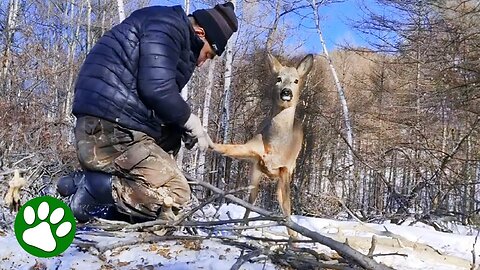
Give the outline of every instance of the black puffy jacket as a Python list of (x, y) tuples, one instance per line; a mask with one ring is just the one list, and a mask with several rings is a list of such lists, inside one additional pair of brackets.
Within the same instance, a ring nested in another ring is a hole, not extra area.
[(196, 61), (204, 42), (196, 35), (183, 9), (179, 6), (170, 7), (154, 6), (141, 9), (134, 12), (121, 23), (104, 34), (90, 51), (80, 71), (76, 82), (73, 106), (73, 112), (75, 116), (90, 115), (114, 122), (124, 127), (144, 132), (154, 138), (161, 138), (163, 126), (172, 126), (183, 127), (190, 114), (190, 109), (188, 105), (182, 98), (180, 92), (190, 78), (196, 65)]

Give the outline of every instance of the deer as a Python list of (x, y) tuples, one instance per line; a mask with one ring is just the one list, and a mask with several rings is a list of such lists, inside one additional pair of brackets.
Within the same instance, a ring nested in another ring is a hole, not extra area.
[[(291, 190), (290, 185), (297, 160), (303, 144), (303, 132), (301, 121), (295, 118), (295, 113), (299, 100), (301, 92), (304, 86), (306, 77), (313, 65), (313, 55), (309, 54), (302, 59), (296, 67), (282, 65), (273, 55), (268, 54), (269, 65), (272, 73), (277, 75), (276, 83), (271, 92), (272, 108), (269, 115), (260, 126), (260, 131), (244, 144), (212, 144), (213, 151), (222, 155), (237, 159), (250, 161), (250, 191), (248, 202), (253, 205), (259, 193), (259, 185), (263, 176), (277, 182), (276, 194), (281, 210), (288, 219), (291, 214)], [(297, 233), (288, 228), (289, 237), (297, 238)], [(247, 208), (243, 218), (247, 222), (250, 212)]]

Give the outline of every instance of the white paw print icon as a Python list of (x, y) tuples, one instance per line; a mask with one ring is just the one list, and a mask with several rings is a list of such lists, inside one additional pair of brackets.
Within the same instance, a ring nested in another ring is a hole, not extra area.
[(54, 232), (52, 232), (52, 225), (58, 224), (63, 219), (65, 214), (64, 209), (60, 208), (55, 209), (50, 215), (49, 220), (48, 218), (50, 211), (50, 205), (45, 201), (39, 205), (37, 214), (31, 205), (26, 207), (23, 216), (26, 224), (30, 225), (34, 224), (36, 217), (41, 221), (37, 226), (24, 230), (22, 237), (23, 241), (27, 244), (47, 252), (54, 251), (57, 247), (57, 239), (64, 237), (72, 231), (72, 223), (65, 221), (60, 224)]

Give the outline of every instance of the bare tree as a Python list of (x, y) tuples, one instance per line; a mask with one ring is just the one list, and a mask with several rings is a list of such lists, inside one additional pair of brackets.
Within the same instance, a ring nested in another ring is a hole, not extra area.
[(2, 54), (2, 66), (0, 75), (0, 79), (3, 83), (2, 87), (4, 92), (9, 91), (10, 87), (9, 85), (10, 79), (8, 76), (8, 72), (10, 65), (11, 53), (11, 49), (13, 42), (16, 29), (16, 21), (18, 12), (19, 4), (19, 0), (10, 0), (9, 2), (7, 20), (6, 20), (4, 33), (5, 37), (5, 47)]
[(354, 169), (353, 154), (352, 148), (354, 148), (353, 133), (348, 106), (346, 98), (344, 89), (338, 77), (337, 72), (335, 68), (332, 60), (328, 52), (321, 28), (319, 14), (317, 9), (321, 6), (315, 1), (317, 0), (312, 0), (311, 4), (314, 14), (314, 19), (316, 28), (323, 50), (323, 52), (327, 60), (331, 73), (332, 74), (343, 113), (343, 117), (344, 123), (346, 130), (346, 135), (348, 147), (346, 156), (347, 162), (345, 165), (346, 172), (345, 177), (347, 181), (344, 181), (342, 189), (337, 189), (337, 196), (343, 195), (344, 198), (346, 194), (350, 197), (354, 197), (352, 193), (356, 191), (353, 174)]

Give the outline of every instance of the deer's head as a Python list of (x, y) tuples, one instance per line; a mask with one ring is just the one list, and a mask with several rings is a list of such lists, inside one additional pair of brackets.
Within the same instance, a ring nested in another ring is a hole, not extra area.
[(309, 54), (303, 58), (301, 62), (295, 67), (283, 66), (273, 55), (268, 54), (269, 61), (272, 72), (277, 75), (276, 80), (275, 88), (272, 96), (274, 104), (284, 109), (289, 107), (296, 106), (299, 100), (300, 94), (304, 84), (306, 76), (311, 70), (313, 63), (313, 55)]

